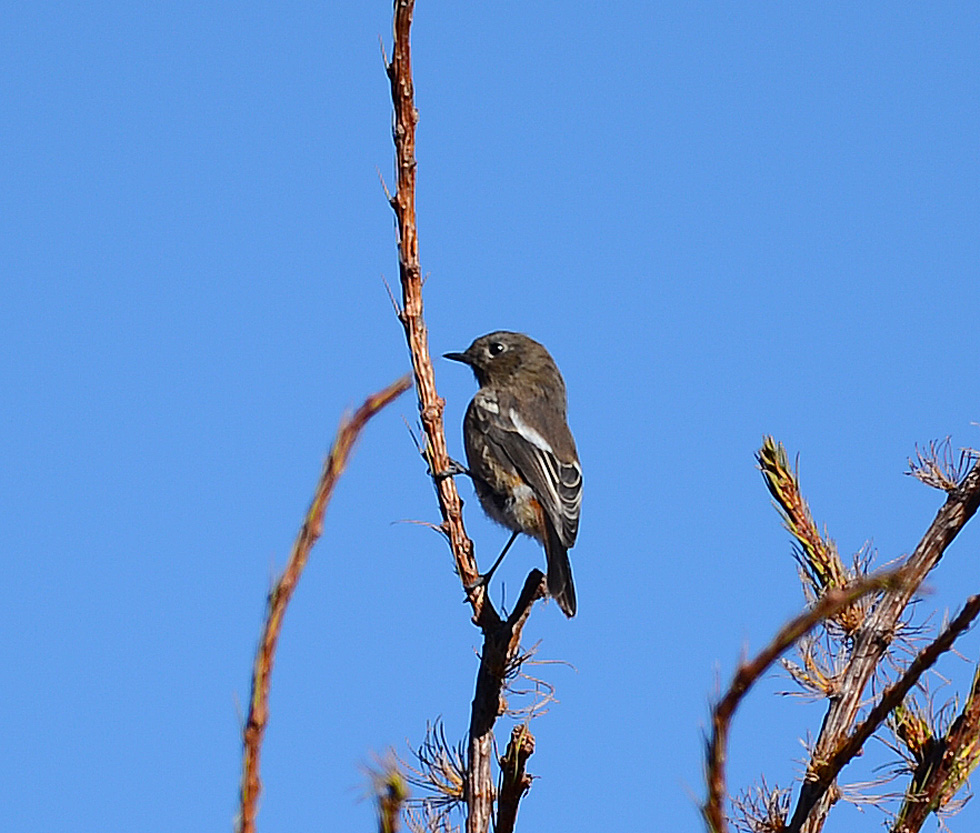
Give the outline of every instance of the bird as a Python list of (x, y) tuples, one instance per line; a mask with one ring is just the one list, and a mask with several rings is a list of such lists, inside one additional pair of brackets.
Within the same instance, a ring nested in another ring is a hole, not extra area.
[(547, 348), (521, 332), (497, 331), (477, 338), (465, 351), (446, 353), (443, 357), (469, 365), (480, 387), (467, 408), (463, 426), (467, 469), (482, 507), (488, 516), (513, 532), (510, 539), (491, 569), (479, 581), (486, 584), (520, 532), (542, 542), (546, 554), (548, 592), (569, 619), (577, 613), (577, 601), (568, 551), (575, 543), (579, 525), (583, 479), (575, 442), (567, 422), (567, 395), (563, 378)]

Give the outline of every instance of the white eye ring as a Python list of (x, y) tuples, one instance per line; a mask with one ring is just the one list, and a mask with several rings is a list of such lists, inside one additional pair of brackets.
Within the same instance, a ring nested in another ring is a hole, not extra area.
[(500, 354), (506, 350), (506, 345), (500, 342), (494, 342), (488, 346), (488, 351), (492, 358)]

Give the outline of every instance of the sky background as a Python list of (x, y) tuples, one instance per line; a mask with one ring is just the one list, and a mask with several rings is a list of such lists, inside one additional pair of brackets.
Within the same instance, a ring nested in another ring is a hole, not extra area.
[[(548, 346), (564, 372), (587, 491), (574, 562), (580, 615), (568, 622), (553, 603), (535, 609), (524, 638), (538, 647), (561, 702), (535, 723), (534, 787), (522, 803), (519, 830), (700, 830), (702, 733), (710, 701), (744, 650), (756, 651), (803, 603), (788, 540), (753, 462), (764, 432), (799, 454), (805, 494), (846, 558), (870, 541), (884, 563), (913, 549), (943, 497), (902, 474), (916, 444), (952, 434), (954, 447), (980, 446), (976, 323), (980, 307), (980, 8), (974, 3), (893, 4), (500, 2), (492, 6), (420, 0), (413, 33), (419, 128), (419, 225), (431, 350), (441, 355), (497, 328), (524, 330)], [(378, 40), (390, 45), (390, 6), (383, 2), (105, 3), (8, 3), (0, 30), (0, 537), (5, 583), (0, 739), (0, 829), (7, 831), (231, 831), (238, 797), (241, 716), (270, 580), (283, 566), (341, 414), (408, 369), (407, 349), (382, 283), (398, 281), (393, 222), (377, 174), (392, 182), (389, 97)], [(274, 674), (259, 830), (374, 830), (362, 767), (392, 745), (404, 753), (440, 715), (451, 740), (465, 736), (479, 644), (443, 541), (417, 522), (439, 519), (434, 494), (403, 422), (417, 417), (409, 394), (370, 424), (328, 511), (326, 527), (288, 612)], [(734, 791), (758, 778), (787, 787), (799, 770), (800, 738), (818, 730), (824, 706), (777, 695), (793, 685), (775, 674), (753, 692), (735, 721), (729, 772)], [(980, 528), (974, 520), (935, 571), (920, 612), (952, 610), (977, 589)], [(451, 452), (461, 458), (460, 420), (476, 385), (464, 366), (436, 362)], [(541, 548), (522, 540), (493, 583), (494, 600), (513, 600)], [(480, 563), (488, 564), (508, 536), (481, 517), (469, 483), (459, 481)], [(840, 807), (826, 830), (879, 830), (881, 814)], [(946, 657), (940, 701), (967, 687), (970, 663)], [(980, 828), (980, 803), (950, 822), (955, 832)], [(980, 656), (980, 633), (960, 642), (966, 660)], [(888, 764), (888, 750), (872, 743), (868, 764)], [(844, 783), (869, 777), (865, 764), (845, 771)]]

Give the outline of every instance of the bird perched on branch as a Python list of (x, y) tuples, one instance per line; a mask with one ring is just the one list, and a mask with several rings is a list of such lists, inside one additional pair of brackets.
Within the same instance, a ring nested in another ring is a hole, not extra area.
[(464, 440), (469, 472), (485, 513), (514, 533), (494, 564), (480, 581), (487, 582), (520, 532), (542, 541), (546, 553), (548, 590), (566, 616), (575, 616), (577, 605), (568, 551), (574, 544), (578, 530), (582, 490), (582, 472), (572, 434), (566, 421), (567, 401), (564, 381), (552, 357), (542, 345), (522, 333), (499, 331), (478, 338), (462, 353), (446, 353), (444, 357), (470, 365), (481, 388), (469, 404), (464, 421)]

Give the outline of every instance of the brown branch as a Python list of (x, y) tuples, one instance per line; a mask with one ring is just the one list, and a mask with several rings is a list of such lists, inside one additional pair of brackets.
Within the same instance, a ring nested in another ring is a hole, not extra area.
[[(957, 638), (968, 629), (980, 611), (980, 596), (971, 596), (961, 612), (943, 631), (937, 638), (920, 652), (898, 680), (887, 688), (867, 716), (837, 748), (828, 760), (811, 767), (806, 777), (815, 781), (822, 791), (816, 788), (810, 790), (813, 802), (819, 801), (834, 782), (842, 768), (860, 753), (866, 742), (896, 707), (900, 705), (921, 676), (936, 662), (941, 655), (950, 649)], [(790, 825), (791, 829), (801, 824), (808, 808), (799, 803)]]
[[(972, 468), (957, 488), (953, 489), (924, 536), (902, 569), (906, 579), (898, 586), (887, 592), (854, 636), (853, 658), (843, 673), (840, 683), (840, 696), (831, 702), (811, 757), (811, 771), (822, 761), (830, 760), (847, 736), (856, 718), (867, 685), (892, 641), (902, 612), (931, 569), (940, 561), (946, 549), (980, 505), (980, 461)], [(808, 772), (802, 787), (789, 829), (793, 833), (819, 833), (833, 802), (834, 790), (828, 790)]]
[(243, 770), (240, 795), (239, 833), (254, 833), (258, 799), (261, 791), (259, 769), (261, 745), (268, 720), (268, 701), (275, 651), (287, 605), (302, 573), (311, 550), (322, 531), (324, 514), (336, 483), (346, 466), (356, 439), (370, 418), (411, 386), (411, 376), (406, 376), (369, 398), (351, 417), (342, 421), (322, 472), (304, 522), (294, 543), (286, 568), (269, 595), (266, 620), (254, 663), (249, 710), (243, 733)]
[(712, 710), (712, 735), (709, 741), (706, 756), (708, 796), (702, 811), (710, 830), (714, 833), (725, 833), (728, 829), (724, 806), (726, 793), (725, 766), (728, 733), (732, 717), (741, 701), (755, 683), (789, 647), (823, 621), (868, 594), (902, 585), (905, 581), (904, 568), (870, 576), (845, 587), (830, 589), (809, 609), (786, 624), (766, 647), (751, 661), (740, 665), (727, 692)]
[(975, 673), (970, 693), (962, 711), (952, 723), (943, 738), (930, 738), (919, 757), (919, 762), (892, 830), (895, 833), (916, 833), (932, 813), (947, 805), (980, 761), (980, 666)]
[(500, 758), (501, 777), (495, 833), (513, 833), (516, 822), (519, 801), (529, 789), (534, 778), (526, 772), (526, 762), (534, 750), (534, 739), (526, 724), (519, 724), (513, 728), (505, 754)]
[(546, 596), (545, 575), (535, 568), (527, 577), (516, 607), (508, 619), (493, 626), (484, 627), (482, 648), (474, 698), (472, 702), (468, 750), (467, 787), (467, 833), (482, 833), (488, 829), (492, 817), (494, 790), (491, 768), (493, 753), (493, 724), (507, 708), (501, 694), (511, 660), (519, 650), (521, 632), (535, 600)]
[(807, 503), (801, 492), (798, 471), (790, 468), (785, 447), (770, 436), (765, 436), (761, 448), (756, 455), (758, 466), (788, 530), (797, 540), (804, 554), (804, 561), (817, 592), (828, 587), (842, 587), (848, 582), (849, 577), (832, 540), (822, 535), (817, 527)]
[(473, 545), (464, 528), (461, 501), (452, 477), (444, 474), (451, 469), (443, 423), (444, 401), (437, 393), (423, 312), (421, 267), (419, 257), (415, 194), (417, 167), (415, 155), (415, 137), (418, 115), (415, 105), (411, 63), (410, 36), (414, 0), (395, 0), (392, 56), (386, 67), (394, 107), (393, 128), (397, 173), (397, 190), (389, 200), (396, 217), (398, 228), (399, 270), (403, 304), (399, 315), (411, 353), (421, 421), (426, 438), (425, 454), (437, 493), (442, 519), (441, 527), (449, 541), (456, 569), (472, 609), (473, 620), (483, 632), (483, 646), (471, 714), (466, 787), (468, 833), (483, 833), (491, 822), (494, 788), (491, 772), (493, 749), (493, 724), (501, 712), (501, 691), (508, 662), (518, 649), (521, 631), (534, 601), (544, 595), (541, 571), (531, 571), (516, 610), (505, 623), (488, 598), (477, 567)]
[[(390, 200), (398, 225), (399, 274), (402, 291), (402, 307), (399, 318), (403, 325), (410, 351), (418, 395), (419, 412), (426, 437), (426, 456), (433, 478), (443, 519), (442, 527), (449, 540), (458, 574), (465, 588), (476, 584), (479, 576), (471, 541), (465, 531), (462, 518), (462, 504), (452, 477), (439, 476), (450, 469), (443, 419), (444, 401), (437, 393), (423, 314), (422, 291), (422, 274), (419, 257), (415, 196), (417, 165), (415, 157), (415, 134), (419, 114), (415, 107), (411, 63), (410, 36), (414, 0), (394, 0), (394, 41), (391, 60), (386, 67), (394, 107), (393, 136), (396, 154), (397, 190)], [(486, 590), (480, 585), (468, 593), (475, 620), (480, 621)]]

